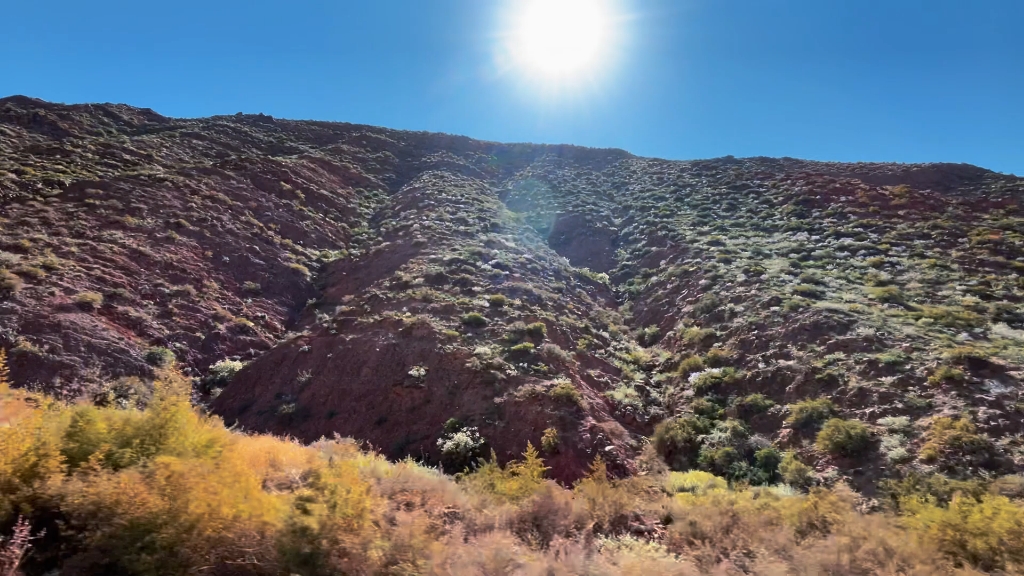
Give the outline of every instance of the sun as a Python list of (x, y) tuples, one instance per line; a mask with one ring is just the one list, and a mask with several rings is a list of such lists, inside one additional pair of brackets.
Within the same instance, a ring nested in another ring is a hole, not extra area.
[(520, 0), (516, 4), (508, 47), (518, 66), (525, 71), (548, 80), (568, 80), (596, 72), (608, 56), (614, 39), (614, 16), (607, 0)]

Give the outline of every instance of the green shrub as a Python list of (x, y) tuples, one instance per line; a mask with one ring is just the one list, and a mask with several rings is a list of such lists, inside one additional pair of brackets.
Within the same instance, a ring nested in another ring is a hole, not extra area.
[(495, 294), (488, 297), (488, 303), (490, 307), (495, 308), (504, 308), (508, 303), (508, 299), (503, 295), (499, 294)]
[(677, 370), (677, 373), (682, 376), (688, 376), (690, 373), (702, 371), (705, 367), (704, 363), (701, 357), (694, 355), (681, 361)]
[(862, 422), (855, 420), (846, 420), (839, 418), (833, 418), (826, 422), (817, 436), (815, 444), (818, 449), (832, 454), (850, 457), (856, 456), (866, 451), (870, 444), (871, 435), (868, 427)]
[(530, 324), (526, 326), (526, 335), (534, 339), (541, 339), (545, 338), (546, 334), (546, 325), (542, 322), (536, 322)]
[(509, 355), (516, 357), (524, 357), (533, 353), (536, 347), (532, 342), (523, 342), (509, 348)]
[(966, 374), (960, 369), (944, 365), (938, 367), (928, 378), (928, 383), (932, 385), (940, 385), (944, 383), (963, 383), (966, 379)]
[(710, 368), (698, 373), (692, 374), (689, 379), (695, 393), (702, 394), (714, 390), (720, 390), (725, 387), (734, 383), (738, 380), (738, 374), (736, 370), (730, 366), (726, 368)]
[(805, 488), (811, 485), (813, 481), (813, 469), (799, 460), (794, 452), (787, 452), (782, 455), (778, 468), (782, 481), (791, 486), (798, 488)]
[(173, 363), (175, 359), (175, 353), (166, 347), (152, 347), (145, 354), (145, 361), (149, 364), (156, 367), (164, 367)]
[(693, 312), (697, 315), (705, 315), (715, 311), (723, 304), (721, 300), (718, 296), (708, 293), (703, 295), (693, 307)]
[(974, 424), (967, 418), (954, 419), (947, 417), (942, 417), (934, 419), (924, 436), (925, 442), (919, 454), (922, 461), (931, 464), (939, 464), (943, 469), (953, 470), (960, 466), (971, 467), (994, 468), (998, 467), (998, 452), (989, 438), (978, 433)]
[(548, 392), (550, 397), (558, 401), (567, 402), (578, 405), (582, 405), (584, 401), (582, 395), (576, 387), (567, 379), (559, 379), (553, 387)]
[(655, 429), (651, 441), (655, 450), (672, 470), (683, 471), (696, 467), (700, 452), (702, 436), (710, 432), (710, 427), (706, 420), (694, 417), (679, 417), (660, 423)]
[(207, 376), (202, 380), (207, 389), (220, 388), (227, 386), (234, 377), (245, 365), (242, 361), (225, 359), (217, 362), (210, 367)]
[(736, 400), (734, 406), (738, 417), (742, 419), (749, 419), (754, 416), (763, 413), (767, 411), (775, 405), (774, 401), (764, 395), (759, 393), (755, 393)]
[(731, 359), (733, 354), (731, 350), (718, 347), (715, 347), (707, 352), (704, 357), (704, 363), (707, 367), (714, 368), (721, 368), (727, 365)]
[(823, 397), (818, 399), (806, 400), (788, 406), (790, 413), (785, 422), (795, 429), (808, 430), (817, 428), (836, 413), (836, 409), (833, 403), (828, 399)]
[(647, 347), (652, 346), (660, 340), (661, 336), (661, 330), (656, 326), (652, 325), (641, 330), (637, 336), (637, 342), (642, 346)]
[(696, 398), (691, 402), (690, 407), (695, 415), (711, 420), (716, 420), (722, 418), (726, 410), (716, 403), (706, 398)]
[(451, 430), (446, 422), (445, 431), (436, 443), (441, 455), (441, 463), (446, 471), (455, 472), (460, 472), (476, 463), (481, 456), (485, 442), (476, 427), (466, 427), (459, 425)]
[(874, 299), (884, 303), (897, 304), (901, 304), (905, 302), (905, 297), (902, 291), (897, 286), (882, 286), (868, 289), (869, 296)]
[(488, 323), (488, 319), (481, 314), (476, 312), (471, 312), (461, 316), (461, 321), (464, 325), (475, 328), (485, 327)]

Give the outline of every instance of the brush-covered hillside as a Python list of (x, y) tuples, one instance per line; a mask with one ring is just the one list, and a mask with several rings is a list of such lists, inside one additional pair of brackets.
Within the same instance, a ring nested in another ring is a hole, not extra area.
[(193, 403), (240, 430), (286, 435), (306, 443), (336, 436), (355, 438), (364, 449), (395, 460), (408, 456), (452, 474), (473, 469), (492, 454), (503, 464), (521, 457), (528, 444), (536, 447), (550, 477), (566, 486), (586, 477), (598, 457), (611, 477), (622, 479), (696, 470), (712, 474), (735, 487), (788, 484), (796, 488), (850, 486), (863, 512), (891, 507), (894, 493), (945, 482), (972, 482), (983, 491), (1019, 484), (1024, 464), (1024, 180), (963, 164), (848, 164), (765, 158), (669, 161), (635, 157), (624, 151), (478, 141), (456, 136), (244, 114), (181, 120), (125, 105), (59, 105), (19, 96), (0, 99), (0, 347), (7, 350), (12, 385), (56, 399), (133, 412), (151, 403), (156, 375), (174, 366), (191, 380)]

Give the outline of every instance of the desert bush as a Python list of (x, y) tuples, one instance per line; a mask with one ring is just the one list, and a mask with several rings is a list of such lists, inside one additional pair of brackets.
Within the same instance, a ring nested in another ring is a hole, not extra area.
[(460, 472), (474, 465), (481, 456), (485, 442), (476, 427), (465, 427), (450, 419), (446, 424), (444, 433), (436, 442), (441, 455), (441, 462), (445, 469), (452, 472)]
[(687, 376), (692, 373), (702, 371), (705, 367), (703, 360), (700, 356), (692, 355), (681, 361), (677, 370), (678, 374), (683, 376)]
[(679, 417), (660, 423), (655, 429), (651, 440), (652, 444), (657, 452), (672, 470), (683, 471), (697, 467), (701, 446), (701, 437), (710, 432), (710, 425), (706, 420), (693, 417)]
[(660, 340), (661, 336), (661, 331), (657, 326), (651, 325), (639, 331), (637, 335), (637, 342), (642, 346), (647, 347), (652, 346)]
[(903, 504), (907, 515), (902, 522), (936, 544), (939, 550), (957, 565), (966, 564), (983, 571), (998, 571), (1014, 566), (1024, 566), (1024, 507), (1002, 496), (987, 495), (977, 499), (958, 494), (953, 496), (947, 507), (939, 506), (918, 500), (912, 500)]
[(101, 293), (86, 291), (77, 294), (72, 300), (83, 310), (94, 310), (103, 304), (103, 297)]
[(490, 460), (480, 465), (478, 469), (462, 477), (461, 483), (470, 489), (507, 503), (518, 503), (534, 495), (545, 481), (544, 476), (547, 469), (535, 448), (529, 443), (523, 454), (523, 459), (510, 461), (503, 467), (499, 465), (493, 453)]
[(794, 452), (787, 452), (783, 454), (778, 467), (779, 472), (783, 481), (788, 485), (798, 488), (805, 488), (809, 486), (813, 483), (813, 469), (799, 460)]
[(549, 389), (548, 394), (551, 398), (557, 401), (569, 403), (581, 406), (584, 402), (583, 396), (570, 380), (566, 379), (559, 379), (551, 389)]
[(0, 295), (8, 295), (17, 292), (21, 287), (23, 283), (20, 277), (5, 269), (0, 269)]
[(525, 332), (528, 337), (539, 340), (546, 338), (546, 325), (542, 322), (535, 322), (526, 326)]
[(966, 375), (961, 369), (943, 365), (938, 367), (928, 378), (928, 383), (932, 385), (940, 385), (944, 383), (960, 383), (966, 381)]
[(826, 422), (817, 436), (815, 444), (818, 449), (828, 453), (851, 457), (856, 456), (867, 450), (870, 444), (870, 431), (864, 423), (856, 420), (846, 420), (839, 418), (832, 418)]
[(558, 430), (552, 427), (544, 429), (541, 440), (541, 448), (545, 453), (550, 454), (558, 452), (560, 441)]
[(709, 368), (697, 373), (691, 374), (688, 378), (689, 383), (692, 385), (694, 392), (700, 394), (714, 391), (718, 391), (737, 381), (738, 375), (737, 371), (731, 367), (725, 368)]
[(222, 388), (228, 385), (234, 377), (246, 364), (237, 360), (224, 359), (213, 364), (209, 368), (207, 376), (203, 379), (203, 383), (208, 389), (217, 388)]
[(480, 328), (486, 326), (488, 323), (488, 319), (481, 314), (476, 312), (471, 312), (461, 316), (460, 321), (465, 325), (474, 328)]
[(978, 433), (974, 424), (967, 418), (952, 419), (946, 416), (934, 419), (924, 436), (924, 443), (919, 454), (921, 461), (932, 464), (939, 464), (944, 470), (953, 470), (959, 467), (977, 467), (994, 469), (999, 467), (998, 451), (989, 438)]
[(541, 356), (543, 358), (549, 361), (556, 361), (563, 364), (568, 364), (572, 363), (572, 356), (557, 345), (552, 343), (545, 343), (538, 347), (537, 350)]
[(682, 492), (697, 493), (701, 493), (711, 490), (724, 490), (728, 488), (728, 484), (726, 480), (708, 472), (696, 470), (684, 472), (673, 471), (668, 473), (663, 483), (663, 487), (666, 492), (672, 495)]
[(488, 303), (490, 307), (497, 308), (504, 308), (508, 303), (508, 299), (503, 295), (499, 294), (495, 294), (488, 297)]
[(790, 413), (785, 422), (795, 429), (808, 430), (817, 428), (836, 413), (835, 405), (829, 399), (822, 397), (822, 398), (805, 400), (788, 406)]
[(175, 361), (175, 353), (166, 347), (152, 347), (146, 351), (144, 359), (149, 364), (155, 367), (166, 367)]
[(606, 463), (598, 456), (592, 464), (589, 474), (575, 484), (573, 491), (576, 499), (580, 502), (588, 517), (590, 530), (600, 534), (619, 534), (627, 527), (630, 518), (638, 503), (636, 495), (626, 489), (618, 482), (609, 480)]
[(733, 405), (736, 410), (737, 416), (742, 419), (747, 419), (767, 411), (775, 405), (773, 401), (761, 393), (756, 393), (737, 399)]

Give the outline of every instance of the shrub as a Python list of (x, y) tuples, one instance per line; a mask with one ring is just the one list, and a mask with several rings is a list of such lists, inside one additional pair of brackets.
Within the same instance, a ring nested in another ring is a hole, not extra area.
[(534, 339), (542, 339), (546, 337), (546, 325), (542, 322), (535, 322), (526, 326), (525, 331), (526, 335)]
[(287, 267), (292, 270), (297, 272), (303, 276), (308, 278), (310, 275), (310, 270), (305, 266), (294, 262), (288, 264)]
[(924, 502), (912, 500), (905, 503), (906, 516), (903, 522), (937, 544), (938, 549), (950, 560), (958, 565), (967, 564), (984, 571), (1001, 571), (1012, 565), (1024, 565), (1024, 507), (1002, 496), (988, 495), (977, 499), (962, 495), (954, 495), (947, 508)]
[(151, 347), (145, 354), (145, 361), (149, 364), (156, 367), (165, 367), (173, 363), (175, 359), (175, 353), (166, 347)]
[(553, 387), (548, 392), (549, 396), (557, 401), (566, 402), (578, 405), (582, 405), (584, 401), (582, 395), (576, 387), (567, 379), (558, 379)]
[(99, 307), (103, 302), (103, 297), (100, 293), (85, 291), (87, 292), (82, 292), (76, 295), (73, 300), (78, 306), (84, 310), (92, 311)]
[(682, 332), (681, 337), (685, 343), (696, 346), (705, 344), (717, 335), (714, 329), (703, 329), (696, 327), (689, 327)]
[(551, 343), (546, 343), (537, 348), (537, 350), (543, 358), (549, 361), (557, 361), (563, 364), (568, 364), (572, 362), (572, 357), (569, 353), (562, 349), (558, 345)]
[(245, 365), (242, 361), (225, 359), (217, 362), (210, 367), (207, 375), (202, 381), (206, 385), (207, 389), (226, 387), (234, 377)]
[(851, 457), (861, 454), (870, 446), (870, 431), (864, 423), (856, 420), (846, 420), (839, 418), (833, 418), (826, 422), (817, 436), (815, 445), (820, 450), (833, 454)]
[(463, 483), (472, 490), (486, 494), (503, 502), (518, 503), (532, 496), (544, 483), (544, 475), (548, 469), (532, 444), (528, 443), (522, 459), (508, 462), (504, 468), (497, 464), (496, 458), (493, 452), (490, 461), (484, 463), (476, 470), (463, 478)]
[(552, 427), (549, 427), (543, 431), (541, 442), (541, 448), (545, 453), (552, 454), (558, 451), (560, 440), (558, 430)]
[(806, 400), (788, 406), (790, 413), (785, 422), (795, 429), (809, 430), (818, 428), (823, 423), (834, 415), (836, 411), (834, 404), (828, 399), (823, 397), (818, 399)]
[(503, 295), (499, 294), (495, 294), (488, 297), (488, 303), (490, 307), (495, 308), (503, 308), (507, 305), (508, 301), (507, 297)]
[(688, 379), (693, 388), (694, 392), (699, 394), (708, 392), (714, 390), (718, 390), (737, 381), (738, 375), (735, 369), (731, 367), (725, 368), (709, 368), (697, 373), (691, 374)]
[(747, 419), (767, 411), (775, 405), (773, 401), (763, 394), (755, 393), (736, 400), (734, 404), (738, 418)]
[(693, 471), (681, 472), (673, 471), (668, 473), (663, 484), (664, 490), (670, 494), (675, 494), (683, 492), (700, 494), (712, 490), (724, 490), (728, 488), (728, 482), (724, 479), (704, 471), (692, 470)]
[(922, 461), (932, 464), (939, 463), (944, 469), (951, 470), (959, 466), (976, 466), (986, 468), (998, 468), (998, 451), (988, 438), (978, 433), (974, 424), (966, 418), (955, 419), (947, 417), (941, 417), (934, 420), (924, 435), (925, 442), (919, 454)]
[(697, 315), (705, 315), (715, 311), (722, 305), (721, 299), (717, 296), (708, 292), (702, 296), (693, 307), (693, 312)]
[(262, 292), (262, 288), (260, 284), (252, 281), (245, 281), (242, 286), (242, 290), (247, 293), (257, 295)]
[(486, 326), (488, 323), (488, 319), (481, 314), (476, 312), (471, 312), (461, 316), (461, 322), (465, 325), (474, 328), (478, 328)]
[(441, 463), (447, 471), (459, 472), (473, 465), (482, 455), (482, 450), (485, 442), (476, 427), (464, 427), (460, 425), (455, 430), (449, 430), (446, 424), (445, 432), (436, 442), (441, 455)]
[(535, 344), (528, 342), (523, 342), (509, 348), (510, 355), (516, 357), (524, 357), (533, 353), (535, 349)]
[(696, 398), (690, 403), (690, 408), (695, 415), (710, 420), (716, 420), (724, 416), (726, 410), (718, 404), (706, 398)]
[(897, 286), (882, 286), (878, 287), (869, 288), (868, 291), (869, 296), (874, 299), (884, 303), (897, 304), (903, 304), (905, 301), (905, 297), (902, 291)]
[(813, 469), (800, 461), (794, 452), (787, 452), (783, 454), (778, 467), (779, 472), (783, 481), (789, 485), (798, 488), (805, 488), (811, 485), (813, 481)]
[(706, 420), (694, 417), (680, 417), (664, 421), (656, 426), (651, 441), (656, 451), (672, 470), (683, 471), (696, 467), (701, 447), (701, 437), (710, 432), (710, 427)]
[(657, 326), (651, 325), (640, 331), (637, 337), (637, 342), (642, 346), (647, 347), (652, 346), (660, 340), (661, 336), (661, 331)]
[(20, 290), (23, 282), (20, 277), (5, 269), (0, 269), (0, 294), (12, 294)]
[(932, 385), (940, 385), (944, 383), (963, 383), (966, 379), (966, 375), (962, 370), (952, 367), (943, 365), (938, 367), (928, 378), (928, 383)]
[(714, 368), (723, 368), (733, 356), (732, 350), (716, 347), (708, 351), (704, 358), (704, 364), (709, 367)]
[(691, 373), (700, 371), (705, 368), (704, 363), (701, 357), (694, 355), (681, 361), (677, 370), (678, 374), (683, 376), (687, 376)]

